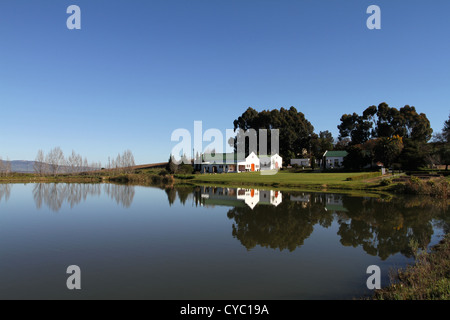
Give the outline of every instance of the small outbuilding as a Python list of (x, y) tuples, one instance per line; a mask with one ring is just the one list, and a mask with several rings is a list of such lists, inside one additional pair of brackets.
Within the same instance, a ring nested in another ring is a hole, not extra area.
[(343, 168), (343, 166), (344, 158), (348, 155), (348, 151), (328, 151), (328, 150), (324, 153), (323, 158), (323, 168), (326, 169), (336, 169)]

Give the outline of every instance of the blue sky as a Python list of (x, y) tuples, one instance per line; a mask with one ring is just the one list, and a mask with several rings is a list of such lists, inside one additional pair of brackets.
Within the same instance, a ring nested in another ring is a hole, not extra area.
[[(450, 0), (398, 0), (163, 0), (153, 1), (57, 0), (1, 0), (0, 5), (0, 154), (4, 158), (33, 160), (39, 148), (47, 151), (58, 145), (68, 154), (73, 149), (91, 160), (106, 163), (108, 157), (129, 148), (133, 151), (137, 163), (165, 162), (176, 143), (170, 141), (172, 131), (180, 127), (193, 131), (194, 120), (203, 120), (203, 129), (216, 128), (223, 130), (233, 127), (233, 121), (249, 107), (259, 110), (295, 106), (314, 125), (316, 132), (330, 130), (337, 138), (339, 119), (343, 113), (361, 112), (368, 106), (386, 102), (395, 108), (413, 104), (418, 111), (426, 113), (435, 132), (441, 130), (450, 110)], [(80, 6), (82, 13), (82, 30), (67, 30), (67, 7), (73, 4)], [(380, 6), (382, 13), (382, 30), (368, 30), (366, 8), (372, 4)]]

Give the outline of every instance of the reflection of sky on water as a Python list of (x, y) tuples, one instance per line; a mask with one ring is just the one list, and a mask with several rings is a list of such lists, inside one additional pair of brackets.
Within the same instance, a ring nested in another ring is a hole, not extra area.
[[(79, 296), (86, 298), (207, 299), (270, 299), (347, 298), (357, 297), (366, 292), (365, 283), (367, 265), (376, 264), (382, 268), (382, 284), (387, 282), (390, 268), (403, 266), (409, 260), (408, 243), (413, 236), (426, 244), (433, 244), (438, 240), (437, 235), (448, 229), (449, 221), (448, 208), (436, 199), (412, 197), (379, 198), (359, 197), (337, 194), (290, 192), (284, 191), (277, 194), (263, 190), (191, 187), (159, 189), (140, 186), (102, 185), (47, 186), (15, 184), (2, 191), (3, 197), (0, 203), (0, 298), (72, 298), (65, 286), (65, 268), (73, 263), (81, 266), (86, 289)], [(260, 200), (255, 206), (249, 206), (246, 197)], [(270, 204), (271, 195), (280, 200)]]

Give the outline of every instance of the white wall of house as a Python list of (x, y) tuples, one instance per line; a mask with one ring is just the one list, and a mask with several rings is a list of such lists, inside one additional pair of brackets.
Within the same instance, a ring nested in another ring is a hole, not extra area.
[(260, 160), (256, 154), (253, 152), (244, 160), (246, 161), (241, 161), (233, 164), (219, 163), (214, 163), (206, 162), (202, 163), (201, 168), (201, 173), (224, 173), (241, 172), (245, 172), (260, 171)]
[(334, 168), (342, 168), (343, 166), (344, 157), (326, 157), (326, 162), (325, 164), (327, 169)]
[(267, 156), (263, 156), (260, 158), (261, 168), (263, 170), (270, 170), (281, 169), (282, 167), (282, 157), (277, 154), (274, 155), (269, 157)]
[(203, 163), (201, 166), (201, 173), (228, 173), (237, 172), (237, 168), (236, 164), (230, 164), (232, 165), (226, 164), (217, 164), (207, 163)]
[(248, 157), (244, 160), (246, 161), (241, 161), (237, 163), (237, 171), (240, 172), (249, 172), (260, 171), (260, 160), (258, 156), (253, 152), (248, 155)]

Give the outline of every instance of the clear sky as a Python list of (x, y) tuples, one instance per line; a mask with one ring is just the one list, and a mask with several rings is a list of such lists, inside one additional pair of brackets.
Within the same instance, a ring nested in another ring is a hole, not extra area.
[[(259, 110), (295, 106), (313, 124), (316, 132), (330, 130), (337, 138), (339, 119), (343, 113), (361, 112), (369, 106), (385, 102), (396, 108), (409, 104), (427, 115), (435, 132), (441, 130), (450, 110), (450, 1), (443, 0), (146, 0), (0, 0), (0, 155), (15, 160), (33, 160), (39, 148), (45, 151), (59, 145), (67, 155), (73, 149), (90, 160), (106, 162), (108, 157), (129, 148), (133, 151), (137, 164), (165, 161), (176, 143), (170, 141), (172, 131), (180, 127), (193, 131), (193, 120), (202, 120), (204, 129), (215, 128), (222, 130), (233, 127), (233, 121), (249, 107)], [(380, 6), (382, 14), (382, 30), (370, 30), (366, 27), (367, 7), (373, 4)], [(81, 8), (81, 30), (67, 30), (67, 7), (73, 3)]]

